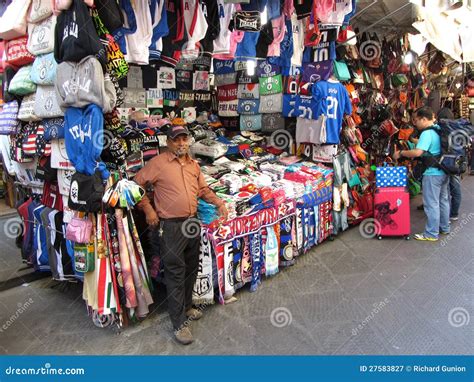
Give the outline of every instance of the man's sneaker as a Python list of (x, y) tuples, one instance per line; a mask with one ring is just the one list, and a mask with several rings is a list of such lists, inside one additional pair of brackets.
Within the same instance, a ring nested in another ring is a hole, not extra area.
[(456, 221), (460, 218), (457, 216), (453, 216), (449, 218), (451, 219), (449, 220), (454, 221)]
[(182, 327), (178, 330), (176, 330), (174, 335), (175, 335), (176, 340), (181, 344), (186, 345), (191, 344), (193, 341), (193, 337), (190, 328), (186, 326)]
[(449, 235), (450, 233), (450, 231), (440, 231), (440, 234), (445, 235)]
[(199, 310), (194, 308), (190, 308), (186, 313), (187, 318), (191, 319), (192, 320), (199, 320), (203, 315), (203, 313)]
[(427, 237), (423, 233), (421, 234), (416, 234), (412, 237), (416, 240), (423, 241), (431, 241), (435, 242), (438, 241), (438, 238)]

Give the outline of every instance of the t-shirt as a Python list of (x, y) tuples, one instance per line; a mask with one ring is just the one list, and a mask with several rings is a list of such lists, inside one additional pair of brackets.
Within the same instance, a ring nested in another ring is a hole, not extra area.
[(317, 14), (320, 20), (322, 25), (336, 25), (338, 26), (342, 24), (346, 15), (352, 12), (352, 0), (334, 0), (334, 5), (330, 12), (323, 13)]
[(246, 31), (248, 32), (244, 32), (244, 36), (241, 42), (237, 46), (235, 53), (236, 58), (242, 57), (240, 58), (247, 59), (256, 57), (256, 46), (261, 32), (250, 32)]
[(322, 130), (323, 124), (323, 119), (321, 118), (314, 120), (310, 119), (296, 118), (296, 132), (295, 136), (297, 144), (298, 145), (302, 143), (308, 143), (319, 144), (324, 143), (325, 138)]
[[(424, 156), (431, 154), (436, 156), (441, 154), (441, 143), (440, 136), (434, 131), (432, 130), (422, 131), (418, 142), (415, 148), (425, 151)], [(422, 175), (445, 175), (445, 173), (440, 169), (433, 167), (428, 167)], [(434, 129), (439, 129), (439, 125), (433, 125)]]
[(282, 93), (283, 86), (282, 85), (282, 77), (280, 74), (275, 76), (263, 78), (259, 78), (259, 89), (260, 95), (269, 95), (278, 93)]
[(295, 94), (284, 94), (283, 97), (283, 108), (282, 115), (285, 117), (294, 117), (296, 116), (296, 112), (295, 108), (296, 102), (298, 96)]
[(267, 52), (268, 57), (276, 56), (280, 56), (280, 44), (284, 38), (286, 29), (285, 24), (285, 19), (283, 14), (281, 16), (272, 20), (273, 42), (269, 45), (268, 50), (268, 54)]
[(291, 65), (298, 66), (302, 66), (302, 61), (304, 48), (305, 28), (305, 20), (297, 18), (297, 14), (293, 14), (291, 18), (292, 31), (293, 45), (293, 54), (291, 58)]
[(235, 9), (235, 4), (224, 4), (224, 0), (217, 0), (218, 8), (218, 14), (219, 18), (220, 30), (219, 34), (214, 41), (214, 54), (228, 54), (230, 51), (230, 44), (231, 32), (229, 29), (229, 24)]
[(321, 104), (321, 111), (327, 116), (326, 125), (326, 132), (327, 136), (326, 143), (331, 144), (339, 144), (339, 137), (342, 126), (343, 115), (346, 114), (350, 115), (352, 112), (352, 105), (346, 88), (339, 81), (328, 80), (330, 81), (321, 81), (313, 85), (312, 94), (313, 92), (313, 100)]

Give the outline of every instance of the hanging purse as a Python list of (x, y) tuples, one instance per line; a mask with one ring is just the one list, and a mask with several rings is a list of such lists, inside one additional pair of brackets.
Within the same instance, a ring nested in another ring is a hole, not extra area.
[(31, 0), (13, 0), (0, 18), (0, 39), (11, 40), (23, 36), (27, 34), (27, 16), (28, 10), (30, 6)]
[(392, 84), (395, 87), (397, 87), (409, 84), (408, 83), (408, 77), (404, 74), (394, 74), (391, 76)]
[(442, 52), (441, 51), (437, 51), (434, 56), (433, 56), (429, 62), (427, 67), (430, 72), (434, 74), (438, 74), (442, 71), (445, 66), (446, 60)]
[(30, 94), (36, 92), (36, 85), (32, 82), (30, 74), (31, 73), (32, 65), (27, 65), (29, 66), (24, 66), (19, 69), (12, 79), (9, 85), (8, 91), (12, 94), (22, 96)]
[(52, 16), (36, 24), (30, 24), (30, 30), (28, 38), (27, 48), (29, 52), (36, 56), (41, 54), (45, 54), (50, 53), (54, 51), (54, 37), (56, 21), (56, 16)]
[(352, 78), (351, 77), (347, 64), (343, 61), (334, 61), (334, 73), (336, 77), (339, 81), (348, 81)]
[(83, 219), (77, 216), (73, 217), (68, 225), (67, 224), (65, 238), (76, 243), (86, 244), (90, 242), (92, 234), (92, 222), (86, 215)]
[(74, 244), (74, 261), (75, 271), (81, 273), (85, 273), (94, 271), (95, 267), (95, 249), (94, 242), (91, 242), (87, 244), (80, 244), (78, 243)]
[(42, 120), (35, 114), (34, 109), (35, 102), (36, 96), (34, 93), (23, 97), (20, 107), (19, 106), (18, 116), (17, 118), (21, 121), (28, 122), (32, 122)]
[(5, 103), (2, 107), (0, 111), (0, 135), (6, 135), (15, 134), (17, 131), (19, 123), (17, 119), (19, 108), (17, 101), (10, 101), (12, 102)]

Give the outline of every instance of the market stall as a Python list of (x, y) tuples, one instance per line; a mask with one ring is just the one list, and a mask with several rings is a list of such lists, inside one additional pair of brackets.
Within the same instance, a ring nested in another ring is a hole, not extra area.
[[(220, 220), (213, 206), (200, 199), (197, 218), (186, 222), (189, 234), (201, 236), (200, 266), (193, 297), (196, 304), (224, 303), (247, 283), (254, 292), (263, 279), (272, 276), (320, 243), (373, 215), (374, 168), (387, 160), (396, 145), (409, 148), (412, 135), (410, 112), (434, 97), (434, 77), (447, 67), (443, 53), (420, 43), (414, 34), (358, 29), (350, 25), (358, 7), (356, 1), (245, 1), (237, 3), (220, 0), (86, 1), (15, 0), (2, 4), (0, 28), (3, 80), (0, 119), (1, 148), (6, 170), (18, 181), (17, 208), (24, 225), (21, 249), (22, 259), (38, 271), (48, 271), (57, 281), (82, 280), (83, 296), (96, 325), (105, 326), (115, 322), (120, 325), (146, 317), (153, 302), (154, 280), (159, 280), (163, 268), (136, 207), (146, 191), (132, 180), (149, 159), (166, 151), (166, 132), (173, 126), (186, 125), (193, 138), (191, 150), (212, 190), (224, 201), (230, 213), (228, 221)], [(473, 96), (467, 64), (456, 76), (461, 83), (458, 97)], [(410, 175), (410, 191), (413, 196), (420, 192), (416, 178)], [(466, 117), (465, 100), (458, 115)]]

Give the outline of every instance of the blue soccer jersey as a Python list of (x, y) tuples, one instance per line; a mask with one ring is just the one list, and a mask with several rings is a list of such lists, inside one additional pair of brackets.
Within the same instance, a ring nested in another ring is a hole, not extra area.
[(340, 140), (339, 137), (344, 114), (352, 114), (352, 105), (347, 90), (340, 82), (332, 80), (327, 81), (321, 81), (313, 85), (312, 90), (312, 98), (321, 108), (321, 112), (327, 116), (326, 125), (326, 144), (339, 144)]

